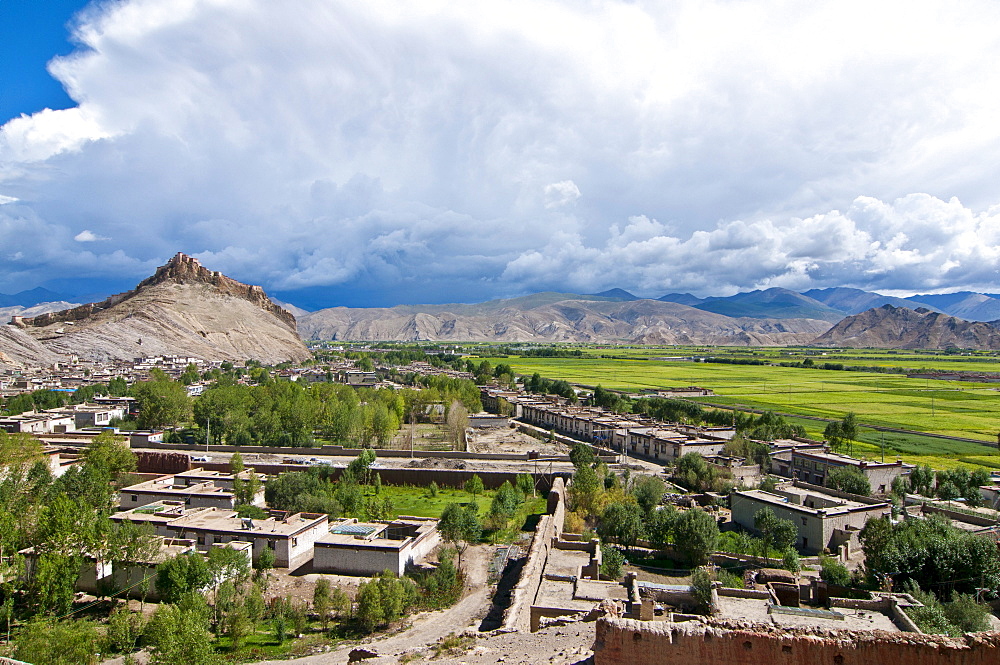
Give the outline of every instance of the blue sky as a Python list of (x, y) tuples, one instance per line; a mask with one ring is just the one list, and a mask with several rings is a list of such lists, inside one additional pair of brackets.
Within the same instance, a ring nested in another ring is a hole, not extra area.
[(427, 0), (123, 0), (92, 7), (73, 20), (80, 3), (0, 0), (3, 96), (0, 110), (0, 293), (42, 286), (75, 294), (120, 290), (143, 278), (178, 250), (199, 257), (206, 265), (306, 307), (484, 300), (542, 290), (594, 292), (618, 286), (647, 297), (685, 290), (703, 296), (776, 286), (798, 289), (847, 285), (898, 294), (968, 289), (996, 293), (1000, 264), (1000, 70), (982, 64), (1000, 59), (1000, 6), (985, 0), (942, 5), (936, 2), (629, 1), (513, 0), (461, 3)]
[(53, 56), (70, 54), (74, 46), (69, 42), (70, 32), (67, 26), (74, 15), (89, 3), (79, 0), (0, 0), (0, 120), (0, 124), (23, 113), (30, 115), (45, 108), (64, 109), (74, 105), (61, 84), (47, 73), (46, 64)]

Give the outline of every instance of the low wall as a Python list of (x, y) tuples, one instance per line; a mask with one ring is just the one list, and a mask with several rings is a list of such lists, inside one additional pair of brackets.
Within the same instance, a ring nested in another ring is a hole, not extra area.
[[(442, 487), (461, 488), (473, 475), (478, 475), (487, 489), (497, 489), (506, 481), (514, 485), (519, 474), (515, 472), (444, 469), (404, 468), (379, 468), (372, 470), (378, 473), (383, 483), (393, 485), (403, 485), (426, 486), (433, 482)], [(297, 471), (304, 471), (312, 467), (301, 465), (247, 463), (247, 467), (251, 467), (259, 473), (274, 475)], [(550, 474), (537, 474), (539, 490), (544, 492), (550, 489), (554, 480), (571, 477), (571, 473), (567, 471)], [(229, 463), (197, 463), (197, 465), (208, 470), (229, 472)], [(331, 477), (336, 481), (343, 472), (342, 468), (330, 467)]]
[(689, 665), (694, 662), (709, 665), (759, 665), (764, 662), (773, 665), (877, 665), (887, 663), (898, 665), (992, 665), (1000, 661), (1000, 632), (971, 634), (958, 638), (933, 635), (871, 631), (784, 629), (766, 624), (710, 622), (642, 622), (629, 619), (602, 618), (597, 621), (594, 665)]
[(769, 591), (756, 589), (746, 589), (726, 587), (720, 587), (717, 591), (718, 595), (724, 597), (732, 597), (750, 599), (755, 599), (768, 600), (772, 597)]
[[(243, 454), (305, 455), (314, 456), (357, 457), (364, 449), (347, 448), (339, 445), (326, 445), (314, 447), (244, 446), (191, 444), (148, 442), (135, 447), (153, 450), (185, 451), (198, 454), (239, 452)], [(527, 453), (474, 453), (462, 451), (431, 451), (384, 449), (372, 449), (378, 457), (395, 458), (428, 458), (512, 461), (529, 461)], [(553, 461), (571, 461), (568, 455), (559, 457)]]

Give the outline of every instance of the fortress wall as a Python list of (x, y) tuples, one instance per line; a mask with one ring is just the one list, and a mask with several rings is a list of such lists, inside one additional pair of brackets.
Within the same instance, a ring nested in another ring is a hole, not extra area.
[(1000, 633), (979, 633), (957, 638), (909, 633), (842, 631), (813, 631), (806, 629), (783, 629), (764, 624), (707, 625), (701, 622), (670, 623), (601, 618), (597, 621), (594, 665), (688, 665), (692, 663), (707, 665), (846, 665), (983, 665), (1000, 663)]

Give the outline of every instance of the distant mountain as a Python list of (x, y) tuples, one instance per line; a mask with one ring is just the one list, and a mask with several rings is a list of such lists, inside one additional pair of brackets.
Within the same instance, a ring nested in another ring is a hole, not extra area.
[(207, 360), (236, 360), (255, 359), (268, 364), (306, 359), (311, 356), (297, 333), (295, 317), (271, 301), (260, 287), (244, 284), (202, 266), (197, 260), (179, 253), (133, 290), (113, 296), (101, 302), (14, 320), (5, 338), (0, 338), (0, 350), (15, 358), (19, 348), (25, 347), (24, 334), (52, 353), (94, 360), (130, 359), (141, 356), (168, 354), (197, 357)]
[(888, 304), (845, 318), (811, 343), (821, 346), (834, 346), (856, 348), (943, 349), (950, 346), (983, 350), (1000, 349), (1000, 327), (989, 323), (964, 321), (960, 319), (924, 308), (913, 309), (896, 307)]
[(975, 293), (966, 291), (947, 294), (932, 294), (912, 296), (906, 299), (915, 303), (922, 303), (953, 316), (972, 321), (994, 321), (1000, 319), (1000, 298), (986, 294)]
[(640, 298), (620, 288), (614, 288), (603, 292), (594, 294), (586, 294), (589, 296), (605, 299), (624, 301), (632, 301), (639, 300)]
[(802, 295), (811, 298), (847, 315), (852, 315), (887, 304), (899, 307), (913, 308), (917, 306), (923, 306), (936, 311), (940, 311), (938, 307), (931, 306), (927, 301), (917, 301), (916, 297), (909, 299), (894, 297), (852, 288), (836, 287), (838, 288), (814, 289), (803, 292)]
[(61, 301), (69, 301), (70, 298), (41, 287), (23, 291), (11, 295), (5, 294), (0, 294), (0, 307), (10, 307), (15, 306), (26, 307), (31, 307), (41, 303)]
[(648, 300), (621, 301), (597, 300), (593, 297), (547, 293), (474, 305), (401, 306), (390, 308), (329, 308), (303, 315), (299, 321), (299, 330), (305, 338), (319, 340), (557, 342), (607, 343), (612, 342), (671, 344), (767, 345), (802, 344), (829, 328), (828, 321), (796, 319), (775, 321), (755, 318), (736, 319), (677, 304)]
[(834, 322), (843, 319), (843, 313), (817, 300), (784, 288), (768, 288), (770, 289), (746, 292), (723, 298), (709, 298), (693, 306), (698, 309), (734, 317), (769, 318), (779, 319), (794, 318), (816, 319)]
[(672, 302), (693, 307), (705, 301), (704, 300), (688, 293), (669, 293), (657, 299), (664, 302)]

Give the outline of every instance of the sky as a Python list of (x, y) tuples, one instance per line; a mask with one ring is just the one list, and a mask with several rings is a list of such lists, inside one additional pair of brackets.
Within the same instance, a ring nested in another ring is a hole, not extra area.
[(648, 298), (679, 291), (708, 297), (777, 286), (796, 290), (846, 286), (897, 294), (1000, 290), (1000, 29), (1000, 3), (885, 2), (508, 0), (457, 3), (431, 0), (119, 0), (103, 2), (0, 0), (0, 294), (42, 286), (68, 295), (125, 290), (181, 250), (204, 264), (305, 308), (479, 301), (546, 290), (592, 294), (616, 286)]

